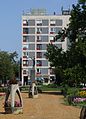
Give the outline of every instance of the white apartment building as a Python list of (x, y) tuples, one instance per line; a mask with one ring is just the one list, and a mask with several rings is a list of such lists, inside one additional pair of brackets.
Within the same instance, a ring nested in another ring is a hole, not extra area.
[(59, 40), (56, 42), (53, 41), (54, 36), (58, 34), (58, 32), (62, 30), (65, 26), (66, 28), (68, 23), (69, 23), (69, 19), (70, 15), (56, 15), (55, 13), (52, 15), (48, 15), (44, 9), (32, 9), (30, 13), (24, 13), (22, 16), (22, 85), (27, 84), (29, 79), (30, 79), (30, 72), (33, 66), (33, 62), (32, 59), (35, 58), (35, 75), (36, 79), (41, 78), (46, 78), (50, 79), (54, 77), (55, 76), (51, 70), (50, 65), (50, 64), (46, 58), (44, 54), (46, 53), (47, 45), (50, 43), (56, 44), (59, 48), (61, 48), (61, 46), (64, 51), (68, 50), (67, 49), (67, 39), (64, 40), (64, 42), (61, 42), (61, 40)]

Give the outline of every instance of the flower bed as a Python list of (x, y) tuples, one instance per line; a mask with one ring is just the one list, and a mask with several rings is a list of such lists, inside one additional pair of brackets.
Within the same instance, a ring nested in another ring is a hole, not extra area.
[(81, 106), (79, 107), (86, 105), (86, 88), (82, 88), (80, 89), (76, 88), (78, 89), (74, 88), (76, 89), (68, 88), (66, 94), (66, 96), (64, 98), (66, 104), (77, 106)]
[(86, 98), (74, 98), (73, 102), (78, 103), (82, 102), (86, 102)]
[(83, 88), (79, 90), (78, 95), (79, 97), (74, 98), (73, 102), (75, 105), (79, 105), (82, 106), (86, 105), (86, 88)]

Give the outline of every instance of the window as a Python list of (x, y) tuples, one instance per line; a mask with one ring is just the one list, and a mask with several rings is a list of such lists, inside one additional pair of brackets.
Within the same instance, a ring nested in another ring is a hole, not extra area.
[(35, 44), (29, 44), (29, 50), (35, 50)]
[(32, 27), (28, 28), (28, 34), (35, 34), (35, 28), (30, 28)]
[(30, 19), (29, 21), (28, 19), (28, 26), (35, 26), (35, 20), (34, 19)]
[(48, 34), (49, 30), (49, 28), (47, 27), (43, 28), (42, 27), (42, 32), (40, 33), (44, 34)]
[(35, 52), (29, 52), (29, 57), (31, 58), (35, 57)]
[(41, 36), (41, 42), (48, 42), (48, 36), (43, 36), (45, 35)]
[(26, 37), (27, 36), (23, 36), (23, 42), (27, 42)]
[(48, 66), (48, 61), (46, 60), (42, 60), (42, 66)]
[(48, 26), (49, 24), (49, 20), (45, 19), (43, 20), (42, 21), (42, 25), (44, 26)]
[(62, 26), (63, 22), (62, 19), (57, 19), (56, 22), (56, 26)]
[(41, 49), (44, 50), (48, 49), (47, 48), (47, 44), (42, 44), (42, 45)]

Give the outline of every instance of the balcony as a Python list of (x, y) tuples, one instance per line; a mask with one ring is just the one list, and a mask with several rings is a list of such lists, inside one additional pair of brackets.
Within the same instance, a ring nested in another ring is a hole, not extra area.
[(37, 34), (40, 34), (42, 32), (37, 31)]
[(23, 74), (27, 74), (27, 71), (25, 70), (24, 69)]
[(28, 23), (23, 23), (23, 26), (28, 26)]
[(26, 46), (25, 48), (24, 46), (23, 50), (27, 50)]
[(23, 28), (23, 34), (28, 34), (28, 28)]
[(37, 26), (42, 26), (42, 23), (37, 23)]
[(27, 40), (25, 39), (23, 39), (23, 42), (27, 42)]
[(36, 72), (36, 77), (37, 77), (41, 76), (41, 72)]
[(55, 26), (55, 23), (51, 23), (50, 26)]
[(50, 31), (50, 34), (54, 34), (55, 32), (54, 31)]
[(23, 58), (27, 58), (27, 56), (23, 56)]
[(28, 26), (28, 21), (27, 20), (23, 20), (23, 26)]
[(23, 32), (23, 34), (28, 34), (28, 32)]
[(40, 55), (38, 55), (37, 58), (42, 58), (42, 56)]
[(27, 66), (26, 67), (30, 65), (28, 64), (23, 64), (23, 66)]
[(36, 66), (42, 66), (42, 64), (36, 64)]

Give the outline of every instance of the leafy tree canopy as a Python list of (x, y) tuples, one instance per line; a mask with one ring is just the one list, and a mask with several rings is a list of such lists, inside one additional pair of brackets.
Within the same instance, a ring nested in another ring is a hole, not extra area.
[[(56, 40), (61, 39), (62, 43), (67, 37), (68, 41), (69, 39), (70, 45), (67, 51), (65, 52), (61, 49), (60, 49), (54, 45), (53, 44), (49, 44), (47, 49), (46, 56), (50, 62), (51, 64), (51, 66), (53, 66), (57, 69), (61, 69), (60, 74), (62, 75), (61, 71), (64, 72), (63, 74), (65, 78), (68, 82), (72, 80), (71, 79), (75, 81), (72, 81), (78, 85), (77, 83), (80, 83), (81, 81), (85, 81), (86, 77), (85, 70), (86, 72), (86, 0), (79, 0), (79, 3), (75, 6), (74, 4), (71, 11), (70, 18), (70, 23), (69, 23), (67, 28), (65, 28), (61, 31), (54, 37), (54, 41), (58, 41)], [(56, 70), (58, 75), (59, 70)], [(80, 73), (81, 71), (81, 75)]]
[(17, 60), (15, 60), (17, 57), (18, 56), (16, 52), (10, 53), (9, 53), (5, 51), (0, 51), (0, 79), (3, 83), (7, 82), (5, 81), (11, 79), (14, 75), (17, 76), (18, 74), (18, 68), (19, 70), (18, 65), (19, 67)]

